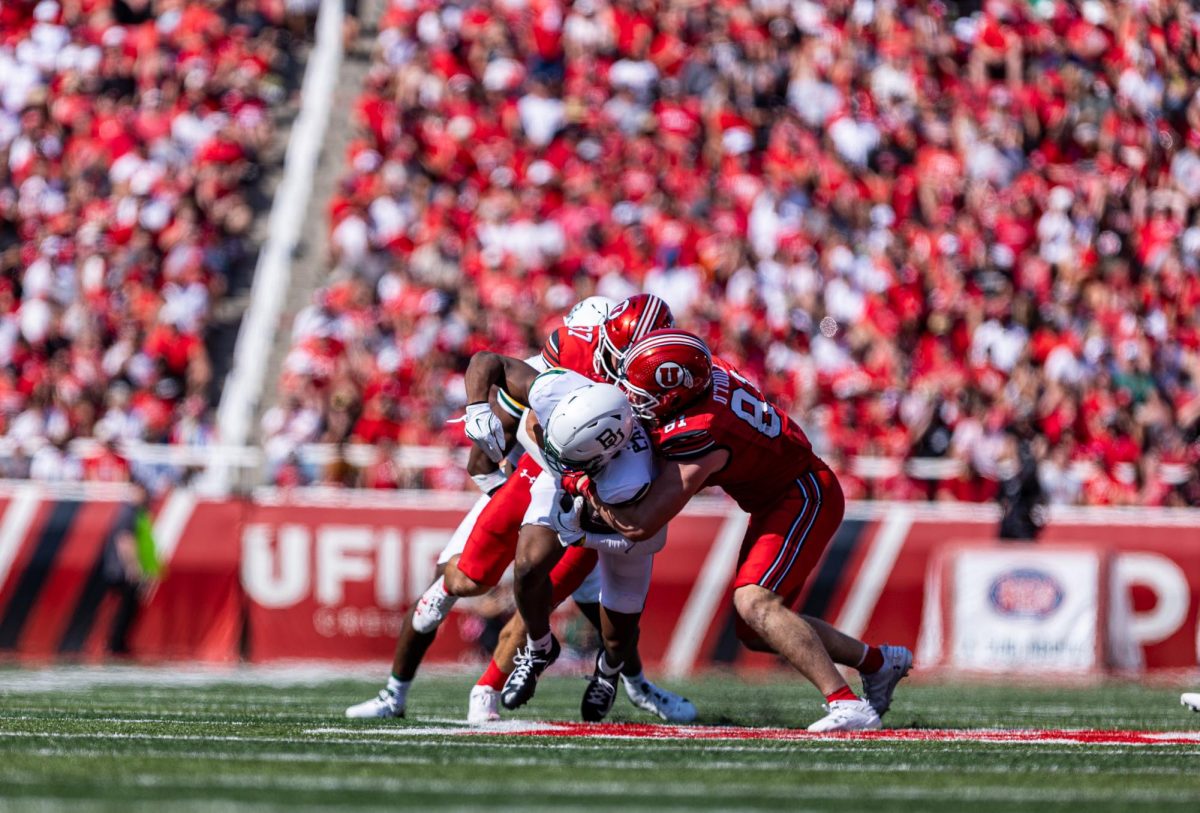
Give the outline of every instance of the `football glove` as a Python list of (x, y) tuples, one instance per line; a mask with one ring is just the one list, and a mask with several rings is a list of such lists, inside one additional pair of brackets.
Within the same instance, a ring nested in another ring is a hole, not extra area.
[(590, 476), (585, 473), (577, 472), (567, 472), (562, 476), (561, 485), (563, 490), (569, 495), (573, 497), (578, 496), (589, 498), (594, 495), (595, 488)]
[(584, 506), (584, 498), (579, 496), (573, 496), (561, 491), (556, 496), (554, 503), (555, 507), (550, 517), (553, 530), (558, 534), (560, 541), (565, 547), (574, 545), (583, 541), (585, 537), (585, 532), (582, 526), (582, 510)]
[(465, 434), (494, 462), (499, 463), (503, 460), (505, 443), (504, 430), (499, 419), (486, 401), (466, 405)]

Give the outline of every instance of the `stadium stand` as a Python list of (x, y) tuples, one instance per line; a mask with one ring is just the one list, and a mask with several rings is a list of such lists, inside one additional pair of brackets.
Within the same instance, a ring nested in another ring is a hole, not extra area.
[(532, 0), (528, 3), (393, 3), (384, 16), (368, 81), (354, 111), (361, 131), (329, 213), (333, 247), (329, 282), (296, 321), (280, 402), (263, 423), (271, 458), (279, 462), (305, 442), (461, 443), (446, 421), (461, 405), (464, 360), (483, 345), (523, 354), (562, 307), (593, 291), (619, 298), (642, 288), (666, 297), (683, 325), (699, 332), (803, 420), (853, 496), (990, 500), (1025, 448), (1042, 459), (1041, 482), (1054, 503), (1151, 504), (1200, 503), (1196, 444), (1200, 415), (1200, 206), (1200, 53), (1197, 18), (1185, 3), (1049, 2), (926, 3)]
[[(289, 92), (282, 73), (291, 61), (284, 26), (303, 27), (304, 17), (271, 0), (205, 0), (185, 3), (153, 0), (14, 1), (0, 6), (0, 381), (5, 476), (52, 480), (127, 480), (131, 467), (116, 448), (134, 442), (204, 445), (213, 441), (210, 399), (214, 368), (205, 344), (214, 304), (229, 289), (230, 275), (254, 259), (249, 238), (264, 151), (274, 135), (273, 111), (286, 102)], [(140, 474), (144, 480), (165, 486), (179, 471), (155, 463)]]

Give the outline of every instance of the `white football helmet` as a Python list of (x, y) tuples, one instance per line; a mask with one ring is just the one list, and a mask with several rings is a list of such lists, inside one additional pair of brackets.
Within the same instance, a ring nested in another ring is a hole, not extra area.
[(543, 449), (548, 466), (560, 473), (570, 470), (596, 474), (622, 450), (631, 436), (634, 426), (633, 410), (627, 398), (616, 386), (602, 383), (591, 383), (573, 391), (554, 407), (544, 427)]
[(567, 314), (564, 318), (564, 323), (568, 328), (597, 326), (605, 322), (612, 307), (616, 304), (613, 300), (603, 296), (590, 296), (577, 303)]

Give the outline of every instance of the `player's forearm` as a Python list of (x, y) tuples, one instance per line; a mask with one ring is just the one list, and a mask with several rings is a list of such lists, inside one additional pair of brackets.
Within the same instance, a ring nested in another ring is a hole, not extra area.
[(471, 446), (468, 454), (466, 470), (469, 475), (473, 477), (495, 473), (499, 470), (499, 465), (493, 461), (481, 450), (476, 446)]
[(658, 477), (654, 480), (648, 492), (635, 502), (618, 506), (608, 505), (596, 498), (592, 498), (593, 505), (604, 521), (620, 533), (633, 541), (643, 541), (654, 536), (687, 505), (690, 500), (704, 485), (710, 475), (724, 467), (729, 460), (729, 453), (722, 448), (695, 460), (664, 462)]
[(488, 401), (493, 386), (499, 387), (514, 399), (522, 403), (527, 403), (529, 389), (538, 372), (521, 360), (502, 355), (489, 351), (480, 351), (473, 356), (464, 377), (464, 381), (469, 403)]
[(504, 369), (503, 357), (491, 351), (479, 351), (472, 356), (464, 377), (464, 382), (468, 403), (487, 402), (492, 386), (504, 386)]
[(591, 502), (603, 521), (623, 536), (635, 542), (649, 539), (656, 535), (687, 503), (687, 496), (665, 494), (661, 492), (656, 495), (653, 490), (638, 502), (617, 506), (609, 505), (596, 498)]

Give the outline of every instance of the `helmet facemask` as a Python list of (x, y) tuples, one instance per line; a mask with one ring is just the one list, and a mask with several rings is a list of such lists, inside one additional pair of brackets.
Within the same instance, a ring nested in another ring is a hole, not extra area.
[(598, 339), (593, 359), (595, 373), (602, 374), (611, 382), (617, 383), (620, 378), (620, 372), (625, 354), (617, 348), (615, 344), (608, 335), (607, 325), (602, 323), (598, 329)]

